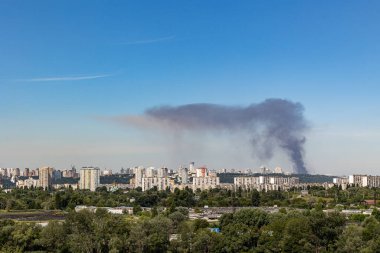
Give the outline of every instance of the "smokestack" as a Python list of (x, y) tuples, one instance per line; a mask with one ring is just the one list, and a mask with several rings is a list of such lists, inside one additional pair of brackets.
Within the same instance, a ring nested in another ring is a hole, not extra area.
[(309, 127), (303, 115), (304, 108), (301, 104), (282, 99), (268, 99), (263, 102), (258, 104), (252, 104), (246, 107), (236, 106), (230, 106), (211, 104), (190, 104), (179, 106), (166, 106), (156, 107), (149, 109), (141, 116), (128, 116), (121, 120), (133, 125), (144, 126), (153, 125), (172, 130), (203, 131), (223, 131), (227, 130), (231, 132), (246, 133), (250, 140), (251, 145), (255, 152), (254, 154), (261, 160), (267, 160), (272, 159), (275, 148), (280, 148), (287, 154), (295, 169), (295, 173), (306, 174), (307, 170), (303, 159), (305, 138), (304, 133)]

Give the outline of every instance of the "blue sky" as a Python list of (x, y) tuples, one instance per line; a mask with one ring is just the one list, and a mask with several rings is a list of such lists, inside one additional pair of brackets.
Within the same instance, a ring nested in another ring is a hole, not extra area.
[[(244, 143), (237, 145), (228, 138), (206, 137), (208, 143), (181, 141), (116, 125), (103, 119), (112, 116), (139, 114), (148, 108), (158, 105), (177, 105), (201, 102), (235, 105), (246, 105), (260, 102), (268, 98), (283, 98), (302, 103), (305, 108), (305, 116), (314, 126), (307, 134), (306, 161), (310, 170), (316, 173), (345, 174), (359, 172), (376, 174), (380, 164), (380, 99), (380, 34), (378, 30), (380, 23), (380, 3), (375, 1), (146, 1), (11, 1), (0, 1), (0, 114), (2, 122), (0, 126), (0, 167), (35, 167), (47, 165), (63, 168), (73, 164), (78, 166), (93, 165), (115, 169), (137, 165), (169, 166), (174, 167), (194, 160), (215, 169), (222, 167), (258, 167), (264, 161), (256, 161), (244, 147)], [(287, 160), (279, 154), (277, 159), (265, 162), (269, 166), (290, 166)], [(173, 142), (180, 147), (174, 153), (167, 142)], [(225, 158), (225, 152), (232, 155)]]

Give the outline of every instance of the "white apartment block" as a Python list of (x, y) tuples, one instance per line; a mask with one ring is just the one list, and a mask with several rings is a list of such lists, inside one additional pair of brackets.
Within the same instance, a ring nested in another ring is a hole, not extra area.
[(276, 190), (280, 189), (284, 190), (288, 189), (293, 186), (295, 186), (299, 184), (299, 178), (295, 177), (288, 177), (268, 176), (259, 176), (255, 177), (235, 177), (234, 180), (234, 184), (235, 188), (249, 189), (266, 190), (264, 191), (272, 190)]
[(168, 175), (168, 169), (164, 167), (160, 168), (157, 170), (157, 177), (167, 177)]
[(113, 174), (112, 171), (113, 170), (105, 170), (101, 172), (102, 176), (109, 176)]
[(283, 174), (283, 171), (281, 167), (277, 167), (274, 169), (274, 173), (279, 174)]
[(349, 175), (348, 180), (349, 184), (354, 186), (365, 187), (366, 187), (368, 183), (367, 176), (365, 175)]
[(99, 168), (89, 167), (83, 167), (80, 171), (80, 177), (79, 188), (82, 189), (87, 189), (91, 191), (94, 191), (99, 187), (100, 183), (100, 170)]
[(187, 184), (189, 180), (188, 169), (183, 167), (180, 167), (178, 170), (178, 176), (179, 176), (181, 180), (181, 184)]
[(361, 175), (355, 174), (357, 175), (349, 175), (348, 177), (348, 181), (346, 177), (338, 178), (334, 178), (334, 183), (338, 185), (342, 185), (345, 183), (347, 183), (352, 186), (365, 187), (370, 187), (368, 188), (376, 187), (380, 187), (380, 176), (365, 175)]
[(141, 166), (134, 168), (135, 180), (135, 185), (136, 189), (138, 187), (142, 187), (142, 184), (143, 178), (145, 175), (145, 168)]
[(199, 177), (207, 177), (208, 175), (208, 171), (206, 167), (199, 167), (201, 168), (197, 168), (196, 171), (196, 175), (197, 179)]
[(193, 180), (193, 190), (199, 189), (203, 190), (207, 189), (214, 188), (218, 187), (220, 185), (220, 181), (219, 177), (194, 177)]
[[(234, 184), (240, 186), (242, 186), (246, 188), (250, 188), (252, 185), (269, 184), (271, 179), (271, 177), (265, 176), (258, 176), (256, 177), (235, 177), (234, 180)], [(274, 180), (273, 178), (272, 182)]]
[(155, 167), (148, 167), (147, 169), (146, 167), (145, 173), (145, 177), (153, 177), (157, 176), (157, 169), (156, 171)]
[(35, 179), (31, 177), (28, 178), (23, 180), (18, 180), (16, 183), (16, 187), (19, 188), (29, 188), (33, 187), (35, 188), (39, 186), (39, 179)]
[(143, 177), (142, 180), (142, 191), (145, 191), (150, 189), (154, 187), (157, 187), (157, 190), (165, 190), (168, 186), (170, 189), (171, 185), (170, 178), (164, 177)]
[(367, 182), (369, 187), (380, 187), (380, 176), (368, 176), (368, 180)]
[(287, 186), (299, 184), (299, 178), (297, 177), (270, 177), (269, 180), (270, 184), (277, 185), (289, 185)]
[(10, 177), (8, 178), (15, 176), (20, 176), (20, 169), (18, 168), (0, 168), (0, 175), (4, 177)]
[(347, 177), (341, 177), (337, 178), (333, 178), (333, 183), (339, 185), (348, 184), (349, 182), (349, 178)]
[(189, 172), (192, 173), (196, 173), (195, 164), (196, 163), (192, 162), (189, 164)]
[(53, 187), (55, 189), (61, 189), (65, 188), (68, 189), (70, 188), (75, 190), (79, 189), (78, 186), (77, 182), (76, 184), (65, 183), (63, 184), (53, 184), (52, 188)]

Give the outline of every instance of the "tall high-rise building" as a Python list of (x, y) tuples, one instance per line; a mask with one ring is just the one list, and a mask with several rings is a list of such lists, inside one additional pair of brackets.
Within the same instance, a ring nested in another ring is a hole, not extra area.
[(283, 171), (281, 167), (276, 167), (274, 171), (275, 174), (283, 174)]
[(99, 168), (89, 167), (82, 167), (80, 171), (80, 189), (87, 189), (91, 191), (94, 191), (99, 187), (100, 183), (100, 170)]
[(263, 174), (270, 174), (271, 172), (271, 170), (270, 169), (265, 167), (266, 166), (261, 166), (260, 169), (260, 173)]
[(58, 170), (54, 170), (52, 174), (52, 178), (55, 180), (63, 178), (62, 177), (62, 171)]
[(193, 162), (191, 162), (189, 166), (189, 169), (190, 173), (195, 173), (196, 172), (195, 169), (195, 163)]
[(183, 184), (187, 184), (189, 180), (188, 173), (188, 169), (181, 166), (178, 170), (178, 174), (181, 179), (181, 183)]
[(158, 169), (157, 172), (157, 177), (163, 177), (161, 178), (166, 177), (168, 176), (168, 169), (166, 167), (162, 167)]
[(146, 167), (145, 173), (145, 177), (155, 177), (157, 174), (157, 170), (153, 167), (148, 167), (147, 169)]
[(135, 187), (142, 187), (142, 181), (144, 180), (142, 180), (145, 175), (145, 168), (142, 166), (140, 166), (135, 169)]
[(20, 174), (20, 169), (18, 168), (13, 168), (12, 171), (12, 176), (18, 176), (16, 177), (20, 176), (21, 172)]
[(52, 186), (52, 178), (53, 168), (49, 167), (43, 167), (39, 169), (39, 187), (41, 187), (44, 189), (46, 189)]
[(29, 177), (30, 176), (30, 172), (29, 168), (25, 168), (23, 174), (23, 176)]
[(208, 171), (206, 167), (199, 167), (201, 168), (197, 168), (196, 171), (196, 177), (207, 177), (208, 173)]

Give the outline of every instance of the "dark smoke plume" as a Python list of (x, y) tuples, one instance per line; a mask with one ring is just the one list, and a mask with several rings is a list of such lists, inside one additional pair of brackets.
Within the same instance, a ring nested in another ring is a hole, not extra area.
[(306, 140), (303, 134), (309, 127), (303, 116), (303, 106), (299, 103), (294, 103), (290, 101), (281, 99), (268, 99), (263, 102), (258, 104), (253, 104), (247, 107), (218, 105), (212, 104), (191, 104), (175, 107), (167, 106), (157, 107), (147, 110), (143, 116), (129, 117), (125, 120), (129, 123), (140, 125), (154, 125), (176, 130), (176, 129), (192, 131), (215, 130), (235, 132), (245, 132), (249, 134), (251, 144), (255, 151), (255, 155), (264, 160), (271, 160), (275, 148), (281, 148), (289, 157), (293, 164), (296, 173), (305, 174), (307, 173), (303, 157), (304, 150), (303, 146)]

